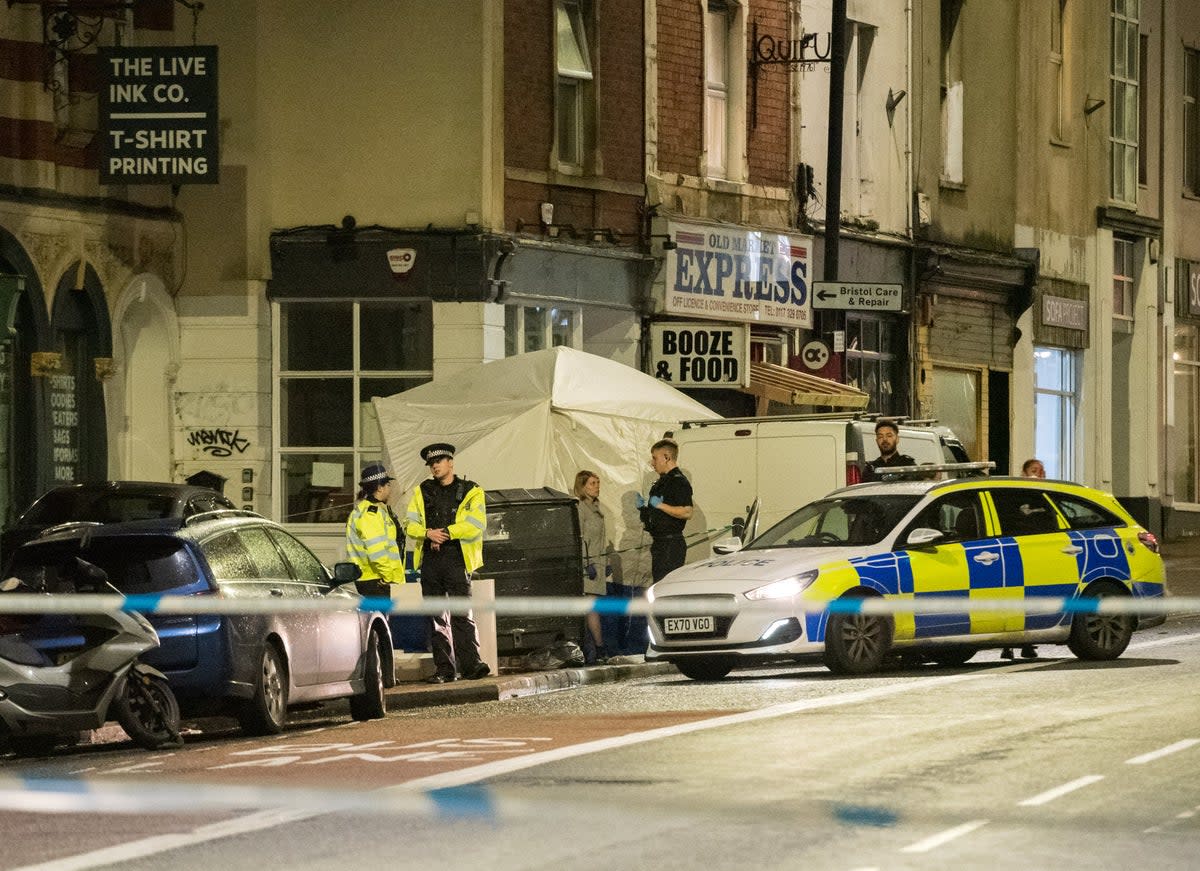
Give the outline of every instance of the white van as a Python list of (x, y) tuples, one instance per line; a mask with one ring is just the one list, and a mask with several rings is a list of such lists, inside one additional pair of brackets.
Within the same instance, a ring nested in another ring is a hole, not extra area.
[[(734, 534), (748, 540), (802, 506), (838, 488), (861, 482), (866, 462), (879, 456), (874, 439), (875, 415), (842, 415), (806, 415), (686, 421), (671, 436), (679, 445), (679, 465), (693, 485), (693, 515), (684, 531), (689, 543), (688, 562), (710, 556), (712, 540)], [(965, 452), (948, 428), (932, 425), (936, 422), (899, 420), (899, 452), (910, 456), (919, 464), (951, 464), (968, 461)]]

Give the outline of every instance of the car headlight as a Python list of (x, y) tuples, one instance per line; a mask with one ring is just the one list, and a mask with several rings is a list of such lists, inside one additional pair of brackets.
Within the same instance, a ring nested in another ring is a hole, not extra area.
[(811, 570), (804, 573), (777, 581), (751, 590), (745, 593), (746, 598), (752, 600), (763, 600), (787, 598), (798, 594), (811, 585), (818, 575), (818, 570)]

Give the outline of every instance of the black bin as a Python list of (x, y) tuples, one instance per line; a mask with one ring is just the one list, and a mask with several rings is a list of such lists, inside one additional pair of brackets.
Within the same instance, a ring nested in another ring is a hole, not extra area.
[[(486, 494), (487, 526), (484, 543), (483, 566), (477, 576), (494, 579), (497, 600), (512, 596), (552, 596), (577, 597), (583, 595), (582, 564), (582, 547), (574, 496), (549, 488), (488, 490)], [(582, 635), (582, 618), (577, 614), (573, 616), (496, 616), (498, 653), (505, 656), (520, 655), (549, 644), (559, 637), (578, 642)]]

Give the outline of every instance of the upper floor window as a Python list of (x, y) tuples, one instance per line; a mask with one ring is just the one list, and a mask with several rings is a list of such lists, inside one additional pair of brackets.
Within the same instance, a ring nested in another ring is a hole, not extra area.
[(560, 171), (582, 174), (591, 141), (593, 78), (586, 5), (584, 0), (556, 0), (556, 67), (557, 73), (556, 108), (557, 159)]
[(1111, 25), (1111, 52), (1110, 75), (1111, 91), (1110, 134), (1111, 196), (1114, 201), (1135, 207), (1137, 201), (1139, 132), (1139, 76), (1140, 72), (1139, 9), (1140, 0), (1112, 0)]
[(1185, 49), (1184, 57), (1183, 108), (1183, 180), (1184, 190), (1193, 195), (1200, 195), (1200, 49)]
[(1134, 315), (1135, 263), (1134, 257), (1135, 245), (1134, 241), (1115, 237), (1113, 255), (1113, 312), (1115, 316), (1132, 319)]
[(705, 17), (705, 135), (706, 171), (709, 176), (726, 178), (728, 169), (729, 139), (730, 54), (729, 46), (730, 12), (728, 5), (722, 0), (709, 0)]
[(1069, 115), (1067, 111), (1068, 96), (1066, 63), (1067, 41), (1067, 0), (1051, 0), (1051, 24), (1049, 60), (1053, 90), (1054, 109), (1051, 135), (1055, 140), (1064, 141), (1068, 138), (1068, 121)]
[(944, 0), (941, 7), (941, 81), (943, 158), (942, 177), (944, 181), (961, 184), (964, 180), (963, 153), (964, 124), (963, 119), (964, 97), (962, 37), (960, 23), (963, 0)]

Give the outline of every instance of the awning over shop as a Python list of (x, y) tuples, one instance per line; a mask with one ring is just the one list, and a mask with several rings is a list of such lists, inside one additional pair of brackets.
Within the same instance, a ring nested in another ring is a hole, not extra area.
[(870, 397), (865, 392), (841, 383), (774, 364), (763, 362), (750, 362), (750, 385), (741, 389), (758, 397), (758, 414), (765, 414), (770, 401), (797, 406), (820, 406), (851, 409), (864, 409), (867, 405)]

